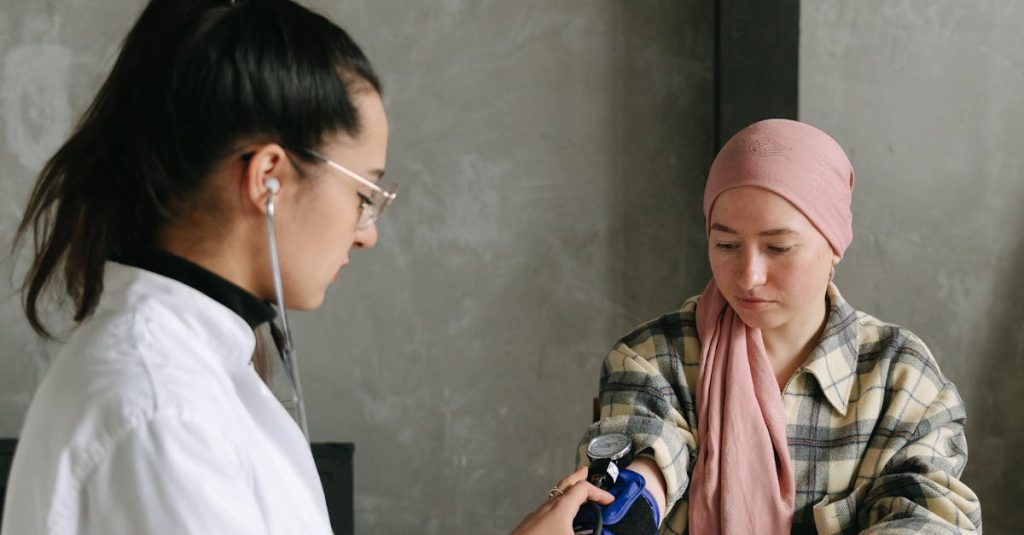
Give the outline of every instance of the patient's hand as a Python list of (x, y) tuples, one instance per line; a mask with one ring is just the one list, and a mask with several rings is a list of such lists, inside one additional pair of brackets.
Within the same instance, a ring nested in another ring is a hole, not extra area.
[(561, 493), (557, 492), (536, 510), (525, 517), (518, 527), (513, 531), (511, 535), (543, 535), (556, 534), (573, 535), (572, 522), (579, 509), (588, 501), (595, 501), (603, 505), (607, 505), (613, 501), (613, 496), (607, 492), (595, 487), (585, 480), (587, 475), (587, 467), (582, 467), (562, 480), (556, 487)]

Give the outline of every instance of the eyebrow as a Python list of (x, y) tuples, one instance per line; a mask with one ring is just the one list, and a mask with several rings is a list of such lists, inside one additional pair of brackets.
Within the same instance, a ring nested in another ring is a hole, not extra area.
[[(776, 228), (763, 231), (758, 233), (759, 236), (776, 236), (796, 233), (794, 230), (787, 228)], [(719, 223), (715, 223), (711, 225), (710, 229), (730, 234), (740, 234), (735, 230)]]

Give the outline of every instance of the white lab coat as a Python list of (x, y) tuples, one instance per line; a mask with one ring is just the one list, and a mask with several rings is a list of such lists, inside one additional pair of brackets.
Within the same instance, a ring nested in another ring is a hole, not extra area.
[(249, 365), (256, 338), (246, 322), (223, 305), (181, 282), (137, 268), (109, 262), (105, 270), (105, 288), (97, 310), (70, 338), (41, 384), (30, 407), (11, 470), (2, 525), (2, 535), (51, 534), (323, 534), (331, 532), (323, 492), (308, 445), (295, 423)]

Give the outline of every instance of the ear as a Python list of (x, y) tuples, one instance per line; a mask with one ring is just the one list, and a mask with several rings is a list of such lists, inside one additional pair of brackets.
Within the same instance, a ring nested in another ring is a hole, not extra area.
[(275, 179), (277, 183), (277, 191), (273, 192), (275, 200), (292, 193), (297, 183), (294, 170), (283, 148), (277, 144), (265, 144), (252, 146), (246, 153), (251, 155), (245, 163), (242, 170), (240, 189), (247, 204), (258, 210), (261, 214), (265, 214), (267, 201), (272, 192), (270, 185)]

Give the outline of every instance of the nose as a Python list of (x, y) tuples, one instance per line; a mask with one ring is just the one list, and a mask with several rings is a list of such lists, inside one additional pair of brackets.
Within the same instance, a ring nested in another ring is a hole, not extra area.
[(742, 289), (747, 290), (751, 290), (766, 283), (767, 279), (767, 264), (763, 256), (754, 251), (750, 251), (743, 255), (737, 280)]
[(355, 233), (353, 246), (362, 249), (372, 249), (376, 244), (378, 239), (378, 235), (375, 223), (374, 223), (363, 229), (357, 229), (356, 233)]

